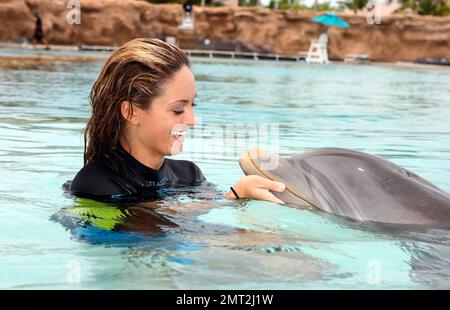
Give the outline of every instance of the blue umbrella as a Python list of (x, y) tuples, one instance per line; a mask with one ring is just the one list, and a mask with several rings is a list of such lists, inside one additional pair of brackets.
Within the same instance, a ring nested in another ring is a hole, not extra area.
[(331, 13), (327, 13), (313, 18), (311, 20), (315, 22), (323, 24), (327, 26), (334, 26), (344, 28), (349, 28), (349, 27), (348, 23), (336, 15)]

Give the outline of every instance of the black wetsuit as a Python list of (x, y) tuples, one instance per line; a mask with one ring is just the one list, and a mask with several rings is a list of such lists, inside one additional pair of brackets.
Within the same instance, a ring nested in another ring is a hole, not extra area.
[(77, 174), (69, 186), (70, 193), (78, 197), (87, 198), (105, 202), (130, 202), (151, 200), (155, 200), (164, 197), (164, 190), (176, 186), (193, 186), (202, 184), (206, 180), (199, 167), (192, 162), (185, 160), (177, 160), (165, 158), (163, 164), (159, 170), (152, 169), (139, 162), (119, 145), (107, 159), (99, 160), (95, 160), (83, 167)]
[(44, 37), (44, 35), (42, 25), (42, 21), (40, 17), (38, 15), (36, 18), (35, 24), (35, 28), (34, 39), (37, 41), (43, 41)]

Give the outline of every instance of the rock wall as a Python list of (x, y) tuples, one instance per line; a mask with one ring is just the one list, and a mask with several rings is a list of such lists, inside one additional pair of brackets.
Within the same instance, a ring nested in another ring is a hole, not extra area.
[[(17, 41), (24, 37), (31, 39), (34, 29), (34, 19), (31, 12), (37, 9), (41, 15), (46, 38), (53, 44), (76, 44), (119, 45), (135, 37), (146, 37), (156, 35), (167, 35), (179, 37), (187, 33), (180, 33), (178, 27), (182, 18), (182, 9), (180, 5), (172, 4), (154, 5), (142, 0), (79, 0), (81, 7), (81, 24), (68, 24), (66, 20), (71, 8), (65, 8), (69, 0), (0, 0), (0, 42)], [(331, 59), (342, 59), (348, 53), (368, 54), (370, 59), (376, 61), (409, 61), (424, 57), (443, 58), (450, 58), (450, 17), (434, 17), (394, 15), (382, 18), (380, 25), (369, 25), (365, 17), (349, 15), (341, 15), (350, 25), (350, 29), (329, 28), (329, 54)], [(210, 8), (194, 7), (196, 28), (194, 36), (201, 38), (207, 37), (267, 43), (277, 53), (294, 54), (308, 49), (311, 40), (317, 38), (321, 31), (320, 25), (309, 20), (318, 13), (302, 11), (274, 11), (263, 8), (234, 8), (228, 7)]]

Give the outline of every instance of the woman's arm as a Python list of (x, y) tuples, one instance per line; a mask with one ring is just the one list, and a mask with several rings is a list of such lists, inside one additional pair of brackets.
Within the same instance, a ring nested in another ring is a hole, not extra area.
[[(241, 198), (248, 198), (260, 200), (264, 200), (271, 201), (277, 203), (282, 204), (284, 203), (269, 191), (283, 192), (285, 189), (285, 184), (267, 179), (261, 176), (253, 175), (249, 175), (240, 179), (233, 187), (237, 195)], [(236, 198), (235, 194), (231, 190), (226, 194), (225, 198), (231, 200)]]

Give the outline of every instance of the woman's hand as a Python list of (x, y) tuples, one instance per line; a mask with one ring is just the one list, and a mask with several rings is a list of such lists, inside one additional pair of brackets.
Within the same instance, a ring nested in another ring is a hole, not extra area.
[[(241, 198), (248, 198), (260, 200), (265, 200), (281, 204), (284, 203), (269, 191), (283, 192), (285, 190), (285, 186), (282, 182), (273, 181), (257, 175), (249, 175), (240, 179), (233, 187), (237, 194)], [(225, 196), (226, 199), (236, 199), (236, 198), (231, 189)]]

